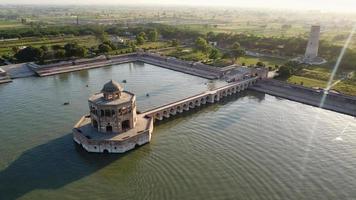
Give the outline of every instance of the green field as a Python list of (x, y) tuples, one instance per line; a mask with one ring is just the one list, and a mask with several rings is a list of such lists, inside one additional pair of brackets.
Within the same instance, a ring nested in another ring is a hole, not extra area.
[[(307, 87), (313, 87), (326, 88), (328, 82), (331, 75), (331, 69), (327, 67), (314, 66), (310, 66), (299, 71), (294, 75), (288, 78), (287, 82), (300, 85), (302, 84)], [(344, 80), (339, 82), (334, 86), (331, 89), (339, 92), (345, 94), (352, 95), (356, 95), (356, 82), (354, 78), (352, 79)], [(341, 74), (337, 74), (334, 79), (334, 82), (342, 78), (343, 77)]]
[(325, 88), (327, 85), (327, 81), (314, 79), (293, 75), (287, 79), (287, 82), (295, 84), (302, 85), (306, 87), (314, 87)]
[(146, 42), (142, 45), (140, 45), (137, 47), (144, 49), (156, 49), (169, 47), (170, 43), (168, 42), (164, 42), (158, 41), (156, 42)]
[(288, 61), (286, 60), (276, 58), (262, 57), (260, 57), (245, 56), (238, 58), (237, 62), (240, 64), (245, 63), (246, 66), (253, 65), (254, 65), (258, 62), (263, 62), (267, 67), (271, 67), (274, 68), (276, 64), (277, 65), (279, 66), (282, 65)]
[(13, 47), (30, 46), (39, 47), (43, 45), (49, 46), (49, 47), (53, 45), (64, 45), (69, 42), (76, 42), (81, 45), (88, 47), (91, 47), (99, 44), (99, 41), (93, 36), (64, 36), (62, 37), (47, 37), (37, 38), (39, 37), (33, 38), (22, 38), (18, 40), (10, 41), (4, 41), (0, 42), (0, 55), (9, 54), (13, 54), (13, 50), (12, 49)]
[(19, 21), (15, 20), (0, 20), (0, 29), (8, 29), (17, 28), (26, 27), (26, 25), (20, 23)]
[(341, 81), (341, 82), (337, 84), (333, 87), (332, 88), (332, 89), (345, 94), (352, 95), (356, 96), (356, 83), (352, 84), (346, 83), (345, 81)]

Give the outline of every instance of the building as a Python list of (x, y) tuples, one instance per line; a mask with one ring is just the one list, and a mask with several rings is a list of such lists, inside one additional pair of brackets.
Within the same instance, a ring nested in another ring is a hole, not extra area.
[(90, 118), (91, 116), (92, 126), (100, 132), (105, 133), (120, 133), (130, 129), (134, 128), (137, 120), (136, 114), (136, 110), (135, 95), (128, 92), (123, 91), (123, 88), (117, 83), (111, 80), (111, 81), (105, 84), (101, 92), (102, 93), (95, 94), (89, 98)]
[(110, 41), (114, 44), (117, 45), (122, 44), (126, 41), (124, 39), (120, 37), (115, 35), (111, 35), (110, 37)]
[(12, 81), (10, 77), (7, 73), (6, 71), (1, 68), (0, 69), (0, 84), (3, 83), (7, 83)]
[(7, 72), (1, 68), (0, 69), (0, 76), (7, 76)]
[(74, 141), (80, 145), (89, 152), (114, 153), (122, 153), (144, 144), (150, 141), (153, 128), (153, 121), (152, 119), (136, 113), (136, 98), (134, 94), (124, 90), (117, 82), (111, 80), (103, 86), (101, 92), (93, 95), (89, 98), (89, 106), (90, 114), (82, 117), (78, 123), (74, 126), (73, 133)]
[(253, 67), (239, 66), (241, 67), (236, 67), (232, 69), (230, 69), (225, 73), (223, 78), (228, 82), (233, 82), (242, 81), (253, 77), (257, 77), (260, 79), (264, 79), (268, 78), (268, 69), (264, 67)]
[(212, 46), (215, 47), (219, 44), (215, 41), (210, 41), (208, 42), (209, 44), (210, 45)]

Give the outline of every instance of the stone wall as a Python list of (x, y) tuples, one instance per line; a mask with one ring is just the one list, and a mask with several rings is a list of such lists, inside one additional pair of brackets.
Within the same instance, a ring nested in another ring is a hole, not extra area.
[[(86, 151), (90, 152), (103, 153), (107, 152), (108, 153), (123, 153), (150, 142), (153, 129), (153, 119), (151, 119), (150, 122), (149, 127), (144, 131), (140, 132), (136, 135), (132, 137), (125, 139), (121, 141), (109, 140), (101, 140), (89, 139), (87, 138), (75, 128), (73, 130), (73, 138), (74, 140), (77, 144), (82, 146)], [(80, 124), (81, 120), (77, 123)]]
[(325, 96), (325, 101), (321, 104), (322, 99), (324, 94), (324, 90), (317, 90), (298, 85), (290, 84), (282, 81), (272, 80), (264, 80), (250, 88), (252, 89), (261, 92), (288, 99), (310, 105), (342, 113), (347, 114), (352, 116), (356, 116), (356, 97), (341, 94), (329, 93)]

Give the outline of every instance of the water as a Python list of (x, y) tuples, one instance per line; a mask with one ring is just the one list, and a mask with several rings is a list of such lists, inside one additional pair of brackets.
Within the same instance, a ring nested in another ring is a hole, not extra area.
[[(87, 97), (100, 90), (103, 84), (111, 78), (118, 81), (127, 80), (124, 88), (137, 94), (138, 109), (144, 110), (210, 89), (221, 86), (222, 82), (210, 82), (204, 79), (145, 64), (135, 63), (41, 78), (16, 79), (13, 83), (0, 85), (0, 199), (124, 199), (299, 199), (356, 199), (356, 122), (352, 117), (255, 92), (246, 92), (217, 104), (211, 105), (166, 121), (156, 125), (151, 143), (123, 155), (103, 155), (89, 154), (76, 147), (72, 140), (71, 128), (82, 115), (88, 112)], [(69, 106), (61, 105), (67, 101), (71, 101)]]

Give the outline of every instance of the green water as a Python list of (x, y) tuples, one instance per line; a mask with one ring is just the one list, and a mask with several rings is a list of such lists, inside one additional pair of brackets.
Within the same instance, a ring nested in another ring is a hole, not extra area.
[[(127, 80), (124, 88), (137, 94), (138, 110), (144, 110), (207, 90), (223, 84), (149, 65), (135, 63), (41, 78), (16, 79), (13, 83), (0, 85), (0, 199), (124, 199), (298, 199), (356, 199), (356, 121), (352, 117), (255, 92), (245, 92), (222, 102), (193, 111), (163, 122), (155, 126), (151, 143), (123, 155), (105, 155), (89, 154), (76, 147), (72, 140), (71, 128), (82, 115), (88, 112), (87, 98), (92, 94), (99, 91), (102, 85), (111, 78), (118, 81)], [(71, 102), (69, 106), (61, 105), (67, 101)]]

